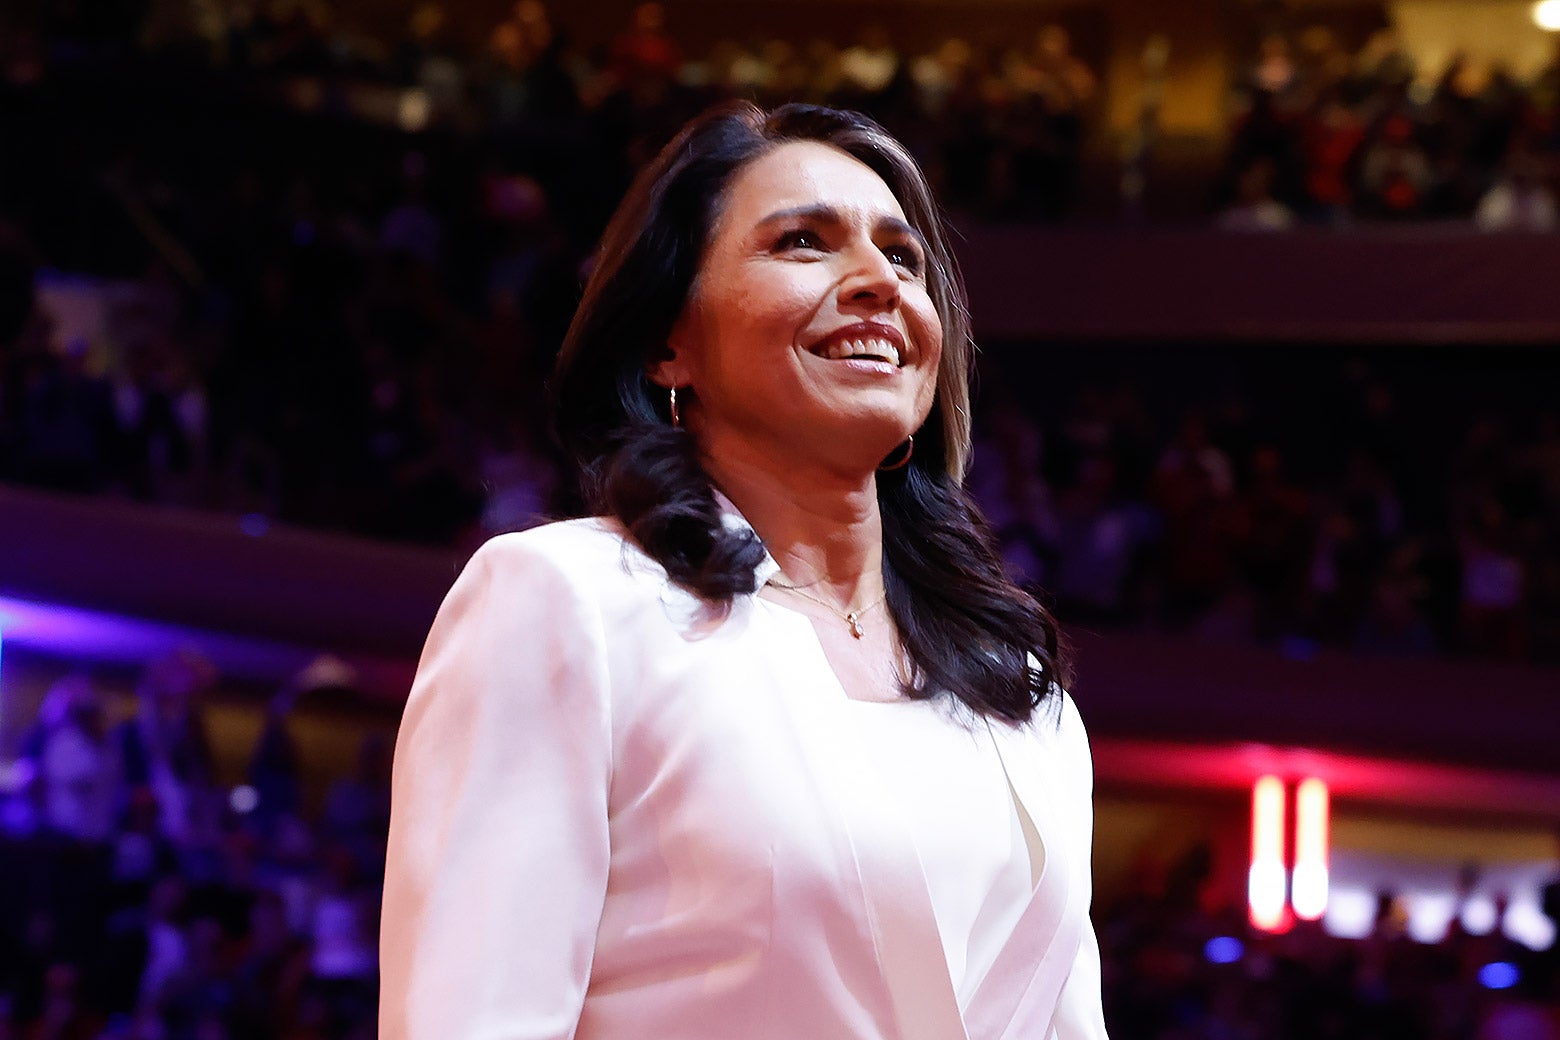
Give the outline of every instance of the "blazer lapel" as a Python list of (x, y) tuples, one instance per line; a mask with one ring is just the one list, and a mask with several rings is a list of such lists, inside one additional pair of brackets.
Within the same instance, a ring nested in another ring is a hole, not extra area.
[[(1076, 876), (1076, 858), (1065, 845), (1070, 835), (1055, 806), (1055, 793), (1065, 781), (1053, 760), (1026, 730), (996, 721), (988, 724), (1017, 803), (1027, 813), (1044, 846), (1044, 868), (1027, 907), (963, 1014), (968, 1035), (973, 1040), (999, 1040), (1006, 1037), (1043, 1038), (1049, 1035), (1051, 1018), (1082, 938), (1086, 910), (1076, 905), (1086, 891)], [(1051, 721), (1040, 716), (1028, 725), (1045, 726)]]
[(808, 673), (785, 700), (809, 764), (842, 821), (860, 877), (862, 895), (881, 970), (890, 993), (901, 1040), (967, 1040), (920, 860), (899, 802), (878, 771), (871, 766), (843, 711), (845, 694), (826, 659), (807, 618), (776, 610), (776, 616), (795, 629), (798, 637), (780, 652), (808, 646), (807, 654), (791, 653), (775, 667)]

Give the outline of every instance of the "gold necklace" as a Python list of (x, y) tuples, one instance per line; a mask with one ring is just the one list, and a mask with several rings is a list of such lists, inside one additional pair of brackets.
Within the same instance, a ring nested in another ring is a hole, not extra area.
[(793, 592), (823, 606), (842, 617), (847, 624), (853, 637), (857, 639), (863, 638), (865, 631), (861, 624), (861, 618), (886, 600), (886, 591), (870, 604), (855, 610), (843, 611), (833, 604), (809, 593), (800, 587), (779, 582), (771, 578), (767, 583), (779, 589)]

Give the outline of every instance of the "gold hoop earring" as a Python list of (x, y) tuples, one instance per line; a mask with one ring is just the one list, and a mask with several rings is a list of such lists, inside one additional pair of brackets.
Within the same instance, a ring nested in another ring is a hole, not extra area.
[(677, 391), (675, 386), (669, 388), (669, 408), (672, 427), (680, 427), (681, 423), (681, 418), (680, 411), (677, 399)]
[(882, 472), (896, 471), (907, 466), (913, 453), (913, 434), (907, 438), (902, 456), (893, 462), (879, 465), (878, 470)]

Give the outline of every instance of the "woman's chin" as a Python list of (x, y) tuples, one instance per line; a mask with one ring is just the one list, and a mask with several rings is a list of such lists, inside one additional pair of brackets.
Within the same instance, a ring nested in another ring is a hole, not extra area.
[(902, 452), (904, 444), (914, 428), (897, 416), (883, 422), (883, 417), (878, 417), (878, 422), (859, 420), (828, 428), (820, 428), (817, 437), (812, 438), (814, 451), (840, 470), (869, 472), (878, 469), (883, 462)]

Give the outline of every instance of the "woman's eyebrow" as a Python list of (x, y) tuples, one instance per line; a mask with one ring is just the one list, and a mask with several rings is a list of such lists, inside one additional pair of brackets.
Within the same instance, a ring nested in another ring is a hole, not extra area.
[(904, 235), (915, 240), (923, 249), (927, 249), (927, 243), (923, 234), (917, 229), (905, 221), (895, 217), (884, 217), (877, 222), (876, 229), (880, 232), (885, 231)]
[(839, 210), (832, 206), (821, 204), (809, 204), (775, 211), (757, 221), (759, 226), (765, 226), (770, 224), (798, 218), (804, 218), (817, 221), (837, 224), (844, 223), (843, 218)]

